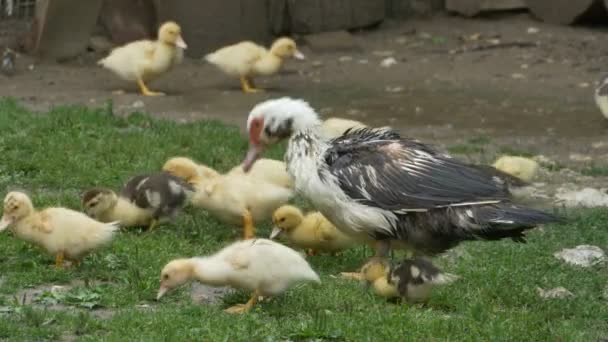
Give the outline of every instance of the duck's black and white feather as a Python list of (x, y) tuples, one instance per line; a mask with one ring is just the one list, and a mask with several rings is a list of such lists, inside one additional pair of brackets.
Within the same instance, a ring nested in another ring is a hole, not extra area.
[(248, 128), (262, 120), (265, 124), (258, 140), (272, 143), (275, 129), (283, 122), (289, 122), (293, 132), (286, 155), (288, 172), (293, 177), (296, 189), (339, 229), (349, 235), (403, 243), (417, 252), (430, 255), (442, 252), (466, 240), (495, 240), (505, 238), (524, 241), (523, 232), (539, 224), (557, 221), (556, 216), (512, 204), (507, 183), (499, 174), (460, 161), (430, 146), (415, 140), (401, 137), (397, 131), (386, 128), (375, 129), (371, 128), (349, 130), (341, 136), (331, 140), (325, 139), (320, 131), (320, 122), (314, 110), (304, 101), (284, 98), (265, 102), (253, 108), (248, 121)]
[(388, 129), (366, 129), (349, 131), (344, 135), (331, 141), (323, 157), (324, 165), (319, 170), (320, 179), (325, 182), (335, 180), (340, 188), (348, 198), (356, 203), (381, 210), (387, 215), (388, 228), (371, 225), (367, 230), (372, 237), (379, 240), (398, 240), (405, 241), (419, 252), (427, 254), (440, 253), (462, 241), (478, 239), (493, 240), (508, 238), (524, 242), (523, 231), (539, 224), (556, 220), (552, 215), (510, 204), (508, 186), (504, 179), (484, 169), (461, 162), (429, 146), (412, 139), (403, 138), (395, 131)]
[(163, 217), (173, 217), (179, 209), (183, 207), (194, 192), (194, 188), (189, 184), (180, 178), (164, 172), (148, 174), (135, 176), (128, 180), (122, 190), (120, 195), (139, 207), (145, 209), (153, 209), (155, 219)]

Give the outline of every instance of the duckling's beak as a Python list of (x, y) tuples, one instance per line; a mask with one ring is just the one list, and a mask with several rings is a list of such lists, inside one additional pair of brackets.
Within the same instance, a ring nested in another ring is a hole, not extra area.
[(275, 226), (272, 231), (269, 237), (271, 240), (274, 239), (282, 233), (282, 231), (279, 227)]
[(304, 60), (306, 59), (304, 54), (298, 50), (295, 50), (294, 57), (295, 58), (299, 60)]
[(7, 215), (3, 215), (2, 219), (0, 221), (0, 232), (4, 231), (8, 226), (12, 224), (12, 219), (8, 216)]
[(163, 285), (161, 285), (157, 294), (157, 301), (161, 299), (169, 290), (169, 288)]
[(176, 46), (182, 49), (187, 49), (187, 45), (185, 41), (183, 39), (181, 35), (179, 35), (177, 40), (176, 42)]

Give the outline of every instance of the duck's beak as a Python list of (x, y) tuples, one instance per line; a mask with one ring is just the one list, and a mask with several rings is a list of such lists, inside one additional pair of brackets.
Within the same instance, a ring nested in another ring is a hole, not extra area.
[(169, 290), (169, 288), (161, 284), (161, 285), (157, 294), (157, 298), (156, 296), (157, 301), (161, 299)]
[(1, 220), (0, 221), (0, 232), (4, 231), (8, 226), (12, 224), (12, 220), (9, 216), (5, 215), (3, 215)]
[(294, 57), (296, 59), (300, 60), (304, 60), (306, 59), (304, 54), (298, 50), (295, 50)]
[(181, 35), (179, 35), (177, 40), (176, 42), (176, 46), (182, 49), (187, 49), (187, 45), (185, 41), (183, 39)]
[(269, 237), (271, 240), (274, 239), (282, 233), (282, 231), (279, 227), (275, 226), (274, 226), (271, 233)]
[(256, 161), (259, 158), (263, 151), (263, 145), (259, 144), (250, 143), (248, 152), (247, 153), (244, 161), (243, 162), (243, 169), (245, 172), (249, 172)]

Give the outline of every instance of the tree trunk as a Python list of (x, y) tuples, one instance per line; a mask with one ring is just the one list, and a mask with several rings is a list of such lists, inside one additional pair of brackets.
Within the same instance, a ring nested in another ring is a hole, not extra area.
[(604, 6), (603, 0), (526, 0), (528, 6), (531, 12), (537, 17), (543, 21), (556, 24), (566, 24), (568, 25), (603, 15), (606, 13)]

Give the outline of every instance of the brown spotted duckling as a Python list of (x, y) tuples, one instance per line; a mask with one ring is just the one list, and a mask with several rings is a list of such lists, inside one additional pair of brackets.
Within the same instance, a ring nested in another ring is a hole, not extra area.
[(362, 267), (361, 272), (362, 278), (373, 290), (377, 295), (387, 298), (400, 298), (409, 303), (427, 302), (430, 296), (432, 288), (437, 285), (449, 284), (459, 278), (455, 275), (443, 272), (428, 260), (420, 257), (415, 257), (411, 259), (406, 259), (397, 265), (391, 266), (388, 260), (383, 258), (374, 258)]
[(159, 223), (172, 219), (182, 207), (187, 204), (194, 190), (191, 185), (179, 178), (164, 172), (151, 174), (139, 175), (131, 178), (125, 185), (119, 195), (107, 188), (92, 188), (85, 192), (82, 198), (82, 202), (85, 212), (90, 216), (104, 222), (110, 222), (119, 221), (124, 227), (139, 226), (148, 226), (148, 230), (152, 230)]

